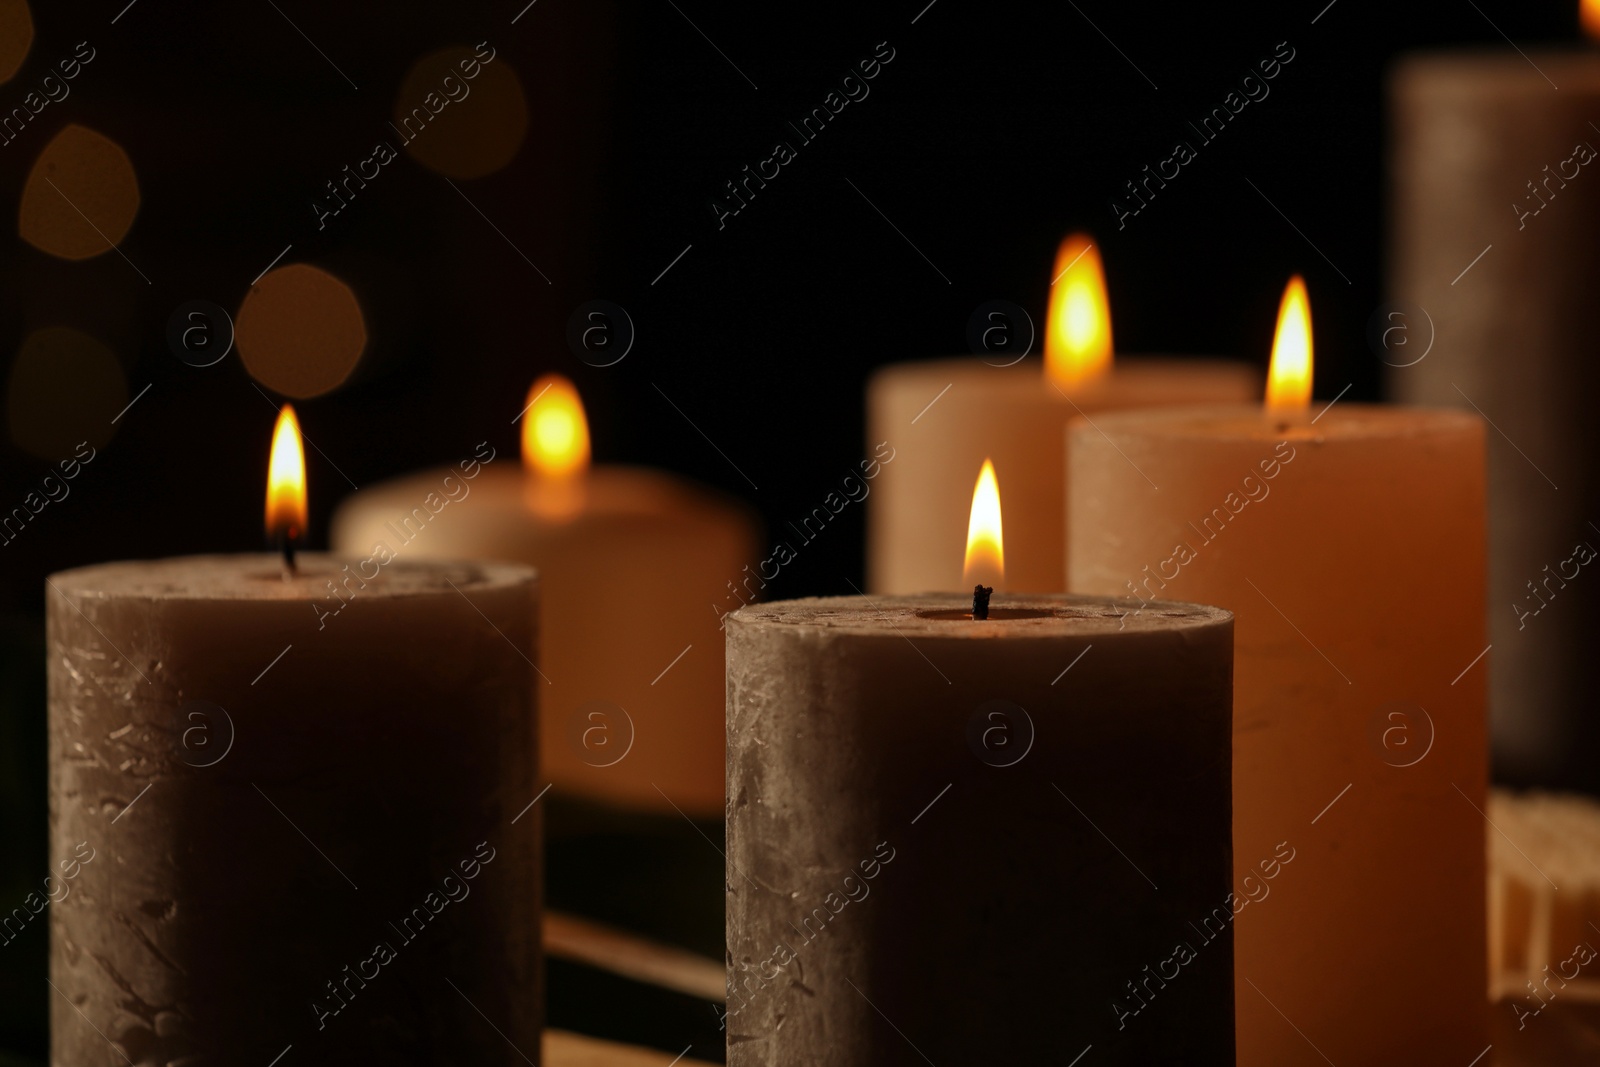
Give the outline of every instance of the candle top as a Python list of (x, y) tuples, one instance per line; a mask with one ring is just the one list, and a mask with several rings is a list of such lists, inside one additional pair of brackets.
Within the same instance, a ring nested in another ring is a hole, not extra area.
[[(430, 469), (403, 475), (364, 489), (340, 505), (333, 520), (336, 532), (354, 503), (400, 522), (432, 498), (429, 510), (445, 512), (444, 499), (456, 505), (448, 510), (527, 513), (527, 486), (538, 486), (541, 479), (518, 466), (501, 466), (483, 469), (474, 480), (465, 480), (449, 468)], [(583, 510), (591, 516), (648, 517), (665, 513), (707, 516), (707, 521), (714, 522), (735, 503), (728, 497), (663, 470), (617, 464), (591, 466), (582, 477)]]
[(534, 569), (516, 564), (468, 562), (439, 562), (337, 558), (323, 554), (300, 554), (295, 574), (286, 577), (281, 557), (273, 553), (177, 557), (157, 560), (104, 563), (56, 573), (48, 579), (59, 593), (79, 598), (158, 600), (166, 601), (207, 600), (292, 601), (324, 597), (328, 582), (341, 582), (347, 574), (358, 575), (364, 582), (361, 596), (382, 599), (461, 593), (518, 585), (535, 579)]
[(1146, 601), (1140, 608), (1128, 600), (1060, 594), (996, 594), (987, 620), (980, 621), (970, 618), (971, 594), (948, 593), (882, 597), (850, 596), (795, 599), (747, 605), (728, 616), (729, 624), (744, 627), (793, 627), (837, 634), (884, 636), (894, 640), (962, 640), (1085, 638), (1102, 641), (1123, 632), (1131, 634), (1208, 628), (1232, 622), (1232, 613), (1221, 608), (1180, 602)]
[(1564, 93), (1571, 91), (1586, 93), (1600, 92), (1600, 48), (1575, 41), (1521, 52), (1490, 45), (1473, 48), (1440, 49), (1420, 52), (1404, 57), (1396, 67), (1391, 79), (1397, 90), (1407, 93), (1452, 94), (1475, 98), (1492, 97), (1520, 89), (1533, 90), (1539, 96), (1550, 96), (1552, 82)]
[[(1481, 433), (1482, 422), (1474, 413), (1448, 408), (1431, 408), (1339, 402), (1330, 406), (1314, 402), (1309, 412), (1289, 416), (1268, 411), (1258, 405), (1141, 409), (1097, 415), (1090, 433), (1151, 439), (1273, 442), (1286, 439), (1316, 444), (1357, 441), (1413, 439)], [(1073, 432), (1086, 432), (1082, 423)]]
[[(1157, 355), (1121, 355), (1104, 376), (1079, 384), (1065, 394), (1079, 398), (1115, 398), (1124, 391), (1132, 390), (1142, 397), (1147, 391), (1222, 401), (1259, 392), (1261, 370), (1240, 360), (1223, 358), (1191, 358)], [(1065, 402), (1033, 360), (1025, 359), (1011, 366), (997, 366), (977, 357), (954, 357), (889, 364), (873, 374), (873, 386), (890, 381), (937, 381), (936, 390), (958, 375), (958, 389), (981, 388), (1003, 394), (1041, 394)]]

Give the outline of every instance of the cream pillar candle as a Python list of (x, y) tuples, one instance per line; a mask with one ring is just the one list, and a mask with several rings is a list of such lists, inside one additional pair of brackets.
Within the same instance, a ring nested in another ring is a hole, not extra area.
[(570, 383), (552, 376), (535, 384), (523, 420), (527, 471), (499, 458), (411, 475), (355, 493), (335, 513), (331, 537), (336, 551), (367, 556), (380, 544), (404, 559), (505, 559), (538, 566), (544, 615), (540, 684), (542, 775), (560, 791), (630, 808), (720, 817), (723, 810), (723, 678), (719, 605), (756, 556), (754, 527), (745, 510), (708, 491), (657, 471), (613, 466), (588, 467), (588, 435), (580, 402)]
[(794, 600), (746, 607), (728, 617), (728, 1062), (732, 1065), (919, 1065), (934, 1063), (1069, 1063), (1089, 1049), (1097, 1064), (1232, 1063), (1233, 1035), (1229, 813), (1231, 619), (1218, 608), (1163, 603), (1134, 618), (1119, 602), (1091, 598), (997, 595), (984, 622), (970, 617), (970, 594)]
[(990, 457), (1006, 490), (1011, 530), (1008, 587), (1015, 591), (1060, 592), (1065, 588), (1064, 553), (1065, 476), (1061, 442), (1069, 420), (1100, 411), (1171, 404), (1243, 401), (1259, 389), (1259, 373), (1244, 364), (1209, 360), (1137, 358), (1112, 364), (1110, 321), (1098, 252), (1086, 237), (1076, 235), (1065, 240), (1058, 255), (1046, 333), (1044, 374), (1030, 362), (999, 368), (976, 358), (897, 364), (874, 374), (867, 397), (868, 441), (885, 441), (896, 449), (894, 463), (885, 465), (868, 503), (868, 588), (877, 593), (906, 594), (958, 587), (972, 478)]
[[(302, 557), (292, 577), (277, 556), (213, 556), (85, 567), (51, 576), (47, 594), (51, 851), (76, 861), (51, 911), (52, 1062), (57, 1067), (117, 1063), (307, 1063), (512, 1063), (539, 1046), (542, 999), (539, 940), (540, 816), (534, 809), (534, 574), (522, 566)], [(346, 590), (352, 608), (320, 629), (314, 608), (331, 582)]]
[[(1236, 932), (1239, 1065), (1258, 1067), (1467, 1064), (1486, 1047), (1484, 807), (1487, 771), (1485, 708), (1485, 494), (1483, 426), (1466, 413), (1336, 404), (1314, 417), (1238, 407), (1115, 414), (1073, 428), (1069, 436), (1070, 581), (1076, 591), (1127, 596), (1136, 616), (1155, 609), (1149, 597), (1180, 597), (1226, 607), (1237, 616), (1234, 759), (1234, 853), (1240, 908)], [(1258, 898), (1250, 864), (1285, 840), (1297, 855), (1292, 867)]]
[(1600, 53), (1579, 49), (1506, 50), (1418, 55), (1399, 64), (1391, 83), (1391, 286), (1397, 314), (1383, 323), (1391, 341), (1389, 391), (1402, 401), (1480, 409), (1506, 436), (1496, 434), (1489, 451), (1490, 511), (1489, 615), (1495, 662), (1489, 699), (1497, 771), (1513, 780), (1596, 785), (1592, 754), (1600, 743), (1600, 721), (1591, 713), (1600, 667), (1592, 652), (1600, 636), (1594, 602), (1564, 565), (1579, 542), (1594, 545), (1600, 513), (1600, 461), (1590, 443), (1596, 374), (1593, 350), (1594, 294), (1600, 286), (1600, 189), (1593, 162), (1600, 153)]

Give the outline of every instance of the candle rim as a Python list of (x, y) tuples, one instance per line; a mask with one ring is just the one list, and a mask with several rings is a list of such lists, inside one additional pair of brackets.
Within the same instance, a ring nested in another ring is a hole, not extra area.
[[(1014, 640), (1109, 641), (1159, 633), (1178, 634), (1219, 626), (1232, 627), (1235, 615), (1228, 609), (1190, 602), (1065, 594), (1000, 594), (990, 619), (980, 622), (958, 616), (970, 608), (971, 593), (950, 592), (891, 596), (857, 595), (801, 598), (748, 604), (725, 618), (730, 629), (795, 632), (815, 635), (877, 637), (900, 643), (912, 634), (918, 641), (977, 640), (1005, 637)], [(1041, 612), (1021, 619), (1010, 613)]]
[[(275, 553), (215, 553), (105, 562), (59, 571), (49, 576), (47, 591), (81, 600), (139, 600), (157, 602), (274, 602), (302, 600), (309, 594), (322, 597), (327, 582), (344, 577), (346, 563), (354, 571), (363, 558), (318, 552), (298, 555), (299, 571), (291, 580), (283, 577), (281, 558)], [(394, 558), (379, 567), (377, 578), (368, 577), (361, 598), (393, 601), (515, 587), (538, 582), (538, 571), (529, 565), (496, 561), (406, 559)], [(416, 584), (415, 579), (434, 574), (442, 581), (424, 586)], [(192, 584), (177, 584), (187, 573)]]
[[(1106, 374), (1081, 384), (1078, 389), (1085, 392), (1091, 391), (1096, 384), (1117, 378), (1142, 378), (1166, 375), (1191, 369), (1205, 369), (1208, 373), (1227, 372), (1249, 373), (1259, 382), (1265, 373), (1260, 365), (1241, 356), (1223, 353), (1160, 352), (1117, 353), (1115, 362)], [(997, 379), (1024, 380), (1041, 387), (1049, 385), (1033, 362), (1042, 358), (1033, 353), (1013, 365), (997, 366), (987, 363), (980, 356), (952, 354), (889, 363), (872, 370), (871, 381), (876, 381), (926, 373), (972, 370), (991, 372)]]
[(1261, 405), (1189, 405), (1129, 409), (1097, 414), (1092, 426), (1076, 419), (1069, 432), (1074, 435), (1103, 433), (1187, 441), (1268, 441), (1289, 438), (1324, 443), (1451, 436), (1482, 431), (1483, 421), (1475, 412), (1454, 408), (1340, 401), (1333, 404), (1315, 401), (1305, 413), (1271, 412)]
[[(646, 518), (664, 513), (693, 513), (713, 522), (725, 514), (749, 515), (748, 506), (738, 497), (671, 471), (639, 464), (606, 463), (593, 465), (585, 473), (586, 506), (582, 514), (587, 517)], [(472, 480), (464, 480), (455, 467), (439, 466), (403, 472), (366, 486), (342, 499), (334, 510), (333, 525), (336, 530), (353, 504), (366, 507), (394, 504), (403, 512), (422, 504), (425, 494), (439, 491), (444, 478), (451, 477), (468, 486), (468, 493), (457, 502), (463, 510), (490, 509), (525, 511), (522, 489), (538, 477), (519, 466), (507, 465), (483, 468)], [(504, 496), (481, 499), (473, 495), (485, 487)]]

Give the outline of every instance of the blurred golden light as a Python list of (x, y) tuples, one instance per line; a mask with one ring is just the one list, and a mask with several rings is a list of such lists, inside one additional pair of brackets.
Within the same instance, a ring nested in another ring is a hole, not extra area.
[(8, 81), (15, 75), (29, 53), (34, 36), (34, 27), (29, 6), (26, 0), (0, 0), (0, 84)]
[(1060, 386), (1070, 387), (1094, 380), (1109, 372), (1113, 359), (1110, 312), (1102, 263), (1097, 249), (1089, 235), (1074, 233), (1064, 239), (1058, 250), (1047, 314), (1044, 358), (1046, 374)]
[(1600, 40), (1600, 0), (1580, 0), (1580, 24), (1586, 36), (1593, 40)]
[(505, 57), (491, 53), (490, 62), (483, 62), (480, 54), (464, 46), (452, 46), (420, 58), (405, 76), (398, 90), (394, 107), (394, 126), (407, 152), (421, 165), (453, 179), (479, 178), (500, 170), (515, 157), (526, 135), (529, 113), (521, 81)]
[(105, 253), (121, 242), (131, 228), (141, 203), (137, 177), (128, 155), (116, 142), (84, 126), (69, 124), (46, 145), (35, 162), (24, 185), (19, 208), (19, 236), (42, 251), (69, 260), (82, 260)]
[(307, 525), (307, 500), (304, 456), (298, 422), (291, 404), (284, 404), (280, 410), (272, 438), (266, 494), (265, 526), (268, 539), (297, 543), (303, 538)]
[(991, 459), (986, 459), (976, 482), (971, 506), (963, 573), (964, 585), (982, 584), (1000, 590), (1004, 581), (1004, 559), (1001, 509), (996, 473)]
[(548, 374), (535, 381), (529, 392), (529, 407), (523, 417), (522, 449), (525, 468), (544, 478), (563, 478), (580, 475), (587, 470), (590, 460), (590, 441), (585, 412), (576, 388), (570, 380), (558, 374)]
[(322, 395), (341, 386), (358, 365), (367, 343), (367, 331), (359, 303), (351, 288), (335, 276), (309, 264), (297, 263), (276, 268), (261, 278), (245, 296), (235, 320), (235, 341), (246, 369), (258, 382), (281, 394), (300, 399)]
[(1282, 296), (1273, 345), (1266, 394), (1266, 404), (1269, 411), (1285, 413), (1303, 412), (1309, 408), (1312, 391), (1312, 374), (1313, 358), (1310, 315), (1308, 294), (1302, 278), (1296, 274), (1290, 280)]
[(11, 367), (6, 390), (8, 426), (12, 440), (28, 453), (53, 462), (73, 456), (80, 442), (96, 447), (106, 444), (117, 429), (112, 420), (120, 415), (129, 400), (123, 371), (114, 353), (97, 339), (68, 326), (37, 329), (24, 340)]

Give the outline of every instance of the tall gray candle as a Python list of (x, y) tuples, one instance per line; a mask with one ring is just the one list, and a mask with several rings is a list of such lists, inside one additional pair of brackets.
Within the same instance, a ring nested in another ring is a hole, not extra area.
[(1109, 598), (999, 595), (981, 622), (954, 596), (808, 599), (749, 606), (728, 617), (728, 1057), (731, 1065), (922, 1065), (934, 1063), (1068, 1063), (1092, 1045), (1095, 1064), (1232, 1063), (1234, 1048), (1230, 816), (1232, 615), (1219, 609), (1166, 602), (1137, 616)]
[[(535, 577), (523, 566), (303, 558), (291, 579), (276, 556), (232, 556), (109, 564), (55, 574), (48, 583), (50, 805), (52, 857), (89, 858), (51, 911), (52, 1063), (59, 1067), (99, 1064), (513, 1064), (538, 1055), (540, 1030), (539, 853), (533, 695)], [(347, 605), (335, 618), (317, 610), (332, 590)]]
[(1600, 743), (1600, 721), (1590, 711), (1600, 672), (1593, 650), (1600, 637), (1600, 618), (1585, 566), (1600, 542), (1600, 457), (1592, 445), (1593, 399), (1600, 384), (1600, 362), (1594, 357), (1595, 293), (1600, 286), (1600, 177), (1594, 165), (1600, 138), (1600, 54), (1502, 51), (1419, 56), (1402, 63), (1393, 80), (1391, 307), (1381, 309), (1373, 324), (1394, 396), (1408, 402), (1453, 405), (1482, 413), (1495, 427), (1489, 450), (1490, 707), (1496, 772), (1513, 780), (1594, 781), (1591, 754)]

